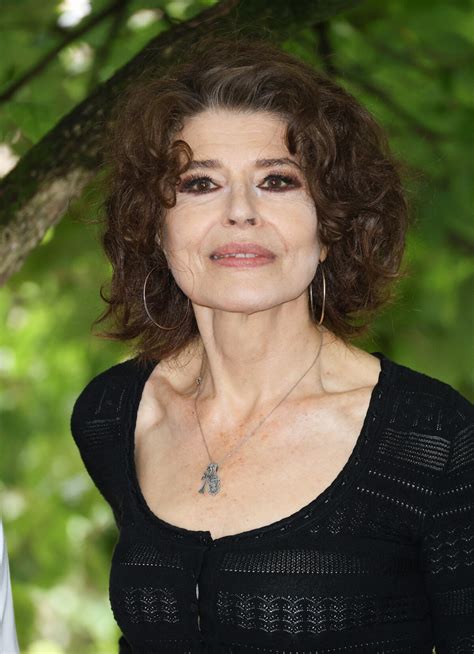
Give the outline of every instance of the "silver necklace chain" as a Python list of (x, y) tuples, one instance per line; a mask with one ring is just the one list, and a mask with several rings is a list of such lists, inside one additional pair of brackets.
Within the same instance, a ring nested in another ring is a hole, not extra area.
[[(219, 492), (221, 485), (220, 479), (217, 473), (219, 466), (247, 441), (260, 427), (268, 418), (283, 402), (308, 373), (314, 365), (319, 357), (322, 345), (322, 335), (321, 337), (317, 353), (315, 358), (309, 367), (278, 403), (259, 423), (248, 435), (229, 452), (223, 458), (219, 463), (213, 462), (207, 445), (197, 411), (197, 400), (199, 393), (196, 396), (194, 402), (196, 416), (203, 440), (210, 462), (207, 466), (201, 479), (204, 482), (198, 492), (205, 493), (206, 483), (209, 488), (209, 493), (214, 495)], [(196, 384), (200, 386), (202, 382), (202, 373), (196, 380)]]

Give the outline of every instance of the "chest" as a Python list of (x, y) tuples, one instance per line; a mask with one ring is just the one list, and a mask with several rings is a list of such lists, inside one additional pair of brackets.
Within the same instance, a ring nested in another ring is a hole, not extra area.
[(151, 511), (165, 522), (188, 529), (210, 531), (213, 538), (239, 533), (273, 523), (296, 512), (320, 495), (336, 478), (347, 462), (361, 432), (370, 400), (371, 388), (364, 388), (322, 403), (309, 401), (280, 410), (278, 416), (271, 417), (250, 437), (246, 438), (258, 423), (258, 419), (237, 429), (229, 430), (224, 423), (218, 433), (207, 434), (203, 423), (204, 436), (213, 462), (217, 463), (221, 490), (212, 496), (206, 483), (205, 493), (199, 493), (209, 460), (202, 434), (192, 412), (177, 406), (175, 411), (168, 406), (165, 417), (155, 424), (151, 418), (153, 402), (138, 408), (135, 436), (135, 465), (141, 492)]

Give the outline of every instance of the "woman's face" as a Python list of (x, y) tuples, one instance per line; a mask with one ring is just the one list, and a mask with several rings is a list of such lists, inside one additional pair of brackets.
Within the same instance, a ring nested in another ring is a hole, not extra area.
[[(193, 162), (190, 169), (183, 174), (177, 187), (176, 205), (167, 212), (164, 248), (170, 268), (177, 284), (193, 303), (218, 310), (250, 314), (293, 300), (305, 292), (315, 273), (320, 255), (320, 248), (317, 238), (317, 217), (315, 207), (297, 159), (289, 153), (284, 142), (285, 124), (278, 116), (267, 112), (241, 113), (229, 110), (207, 110), (185, 121), (183, 129), (176, 137), (185, 140), (193, 150)], [(273, 257), (262, 259), (237, 258), (214, 260), (210, 255), (217, 249), (229, 243), (258, 244), (273, 253)], [(232, 267), (218, 262), (233, 262)]]

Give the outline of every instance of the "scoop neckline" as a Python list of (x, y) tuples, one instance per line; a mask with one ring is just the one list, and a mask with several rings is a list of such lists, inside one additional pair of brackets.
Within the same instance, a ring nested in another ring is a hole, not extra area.
[(369, 352), (380, 360), (380, 369), (378, 379), (372, 390), (368, 406), (361, 429), (349, 458), (329, 486), (304, 506), (287, 516), (266, 525), (234, 534), (227, 535), (214, 539), (209, 530), (191, 530), (165, 521), (152, 511), (142, 493), (138, 478), (135, 462), (135, 433), (138, 410), (145, 384), (159, 361), (148, 362), (144, 367), (138, 363), (137, 358), (131, 360), (132, 364), (138, 367), (138, 372), (134, 379), (128, 401), (123, 403), (121, 410), (125, 411), (127, 472), (131, 491), (137, 505), (144, 517), (159, 528), (169, 537), (177, 541), (190, 544), (195, 543), (217, 547), (228, 544), (260, 542), (265, 539), (278, 537), (290, 530), (294, 531), (325, 516), (333, 505), (332, 499), (338, 502), (346, 495), (362, 473), (371, 458), (371, 454), (377, 442), (377, 435), (383, 423), (383, 418), (389, 404), (389, 397), (396, 372), (395, 363), (381, 352)]

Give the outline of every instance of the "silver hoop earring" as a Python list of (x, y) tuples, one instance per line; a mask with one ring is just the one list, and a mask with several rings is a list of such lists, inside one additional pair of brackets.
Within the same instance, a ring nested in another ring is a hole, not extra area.
[(183, 324), (186, 320), (189, 312), (190, 300), (188, 296), (187, 300), (186, 313), (184, 319), (178, 325), (171, 327), (166, 327), (159, 324), (154, 320), (149, 311), (147, 306), (146, 295), (146, 286), (148, 279), (150, 275), (158, 266), (154, 266), (148, 273), (145, 279), (143, 287), (143, 301), (144, 307), (148, 317), (155, 325), (161, 329), (166, 330), (172, 330), (177, 328)]
[[(323, 298), (321, 316), (317, 324), (321, 325), (324, 319), (325, 304), (326, 298), (326, 283), (324, 271), (322, 266), (322, 262), (320, 262), (320, 266), (323, 277)], [(312, 282), (309, 286), (310, 297), (311, 315), (314, 315), (313, 295), (312, 288)]]

